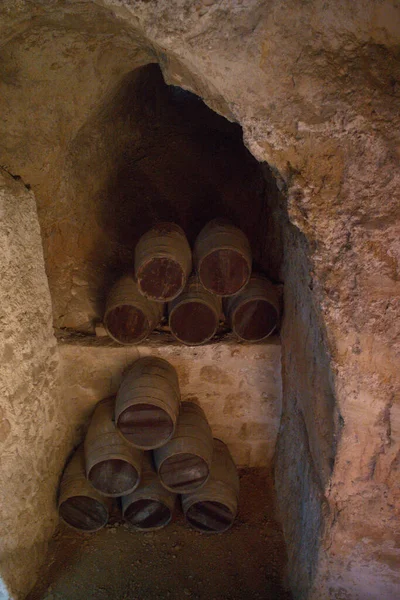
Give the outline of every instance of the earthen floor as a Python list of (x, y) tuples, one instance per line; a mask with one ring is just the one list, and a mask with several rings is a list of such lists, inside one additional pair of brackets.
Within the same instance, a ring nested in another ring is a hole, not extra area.
[(134, 531), (116, 515), (110, 519), (109, 525), (98, 533), (84, 534), (73, 530), (61, 523), (50, 545), (46, 561), (34, 590), (28, 595), (27, 600), (154, 600), (158, 599), (229, 600), (250, 599), (291, 600), (286, 581), (286, 552), (280, 525), (277, 521), (272, 479), (266, 468), (241, 471), (241, 496), (238, 516), (231, 530), (220, 535), (204, 535), (188, 528), (179, 510), (172, 524), (160, 531), (145, 533)]

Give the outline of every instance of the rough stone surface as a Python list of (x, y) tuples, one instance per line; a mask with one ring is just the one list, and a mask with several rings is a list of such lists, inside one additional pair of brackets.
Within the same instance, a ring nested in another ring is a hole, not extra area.
[(0, 598), (7, 598), (9, 593), (15, 598), (23, 598), (35, 579), (44, 558), (48, 541), (58, 520), (55, 498), (59, 475), (68, 449), (66, 438), (69, 426), (61, 411), (57, 381), (59, 365), (58, 351), (52, 328), (52, 317), (50, 297), (45, 271), (35, 202), (32, 192), (27, 191), (23, 184), (0, 170), (0, 377), (0, 540), (0, 577), (4, 581), (0, 585)]
[(75, 443), (80, 442), (95, 404), (101, 399), (117, 392), (124, 370), (139, 357), (149, 355), (159, 356), (169, 361), (176, 369), (178, 374), (182, 400), (196, 401), (204, 410), (214, 435), (227, 443), (237, 465), (254, 467), (263, 466), (271, 467), (280, 420), (281, 401), (280, 344), (276, 338), (261, 344), (239, 345), (232, 339), (197, 347), (187, 347), (174, 343), (161, 343), (155, 335), (149, 343), (131, 347), (122, 347), (108, 341), (81, 342), (68, 339), (58, 347), (62, 361), (63, 384), (68, 418), (75, 431)]
[(246, 0), (236, 3), (183, 0), (76, 2), (6, 2), (2, 4), (1, 92), (0, 104), (2, 120), (0, 164), (32, 185), (40, 203), (57, 192), (61, 184), (57, 174), (63, 167), (70, 143), (113, 87), (131, 70), (147, 62), (159, 62), (166, 80), (196, 92), (213, 109), (242, 125), (246, 144), (256, 158), (269, 163), (285, 199), (276, 201), (276, 225), (281, 227), (284, 256), (281, 278), (285, 280), (285, 322), (283, 328), (283, 420), (277, 455), (276, 480), (290, 562), (291, 581), (297, 597), (391, 600), (399, 595), (399, 341), (399, 87), (400, 8), (396, 0), (287, 1)]

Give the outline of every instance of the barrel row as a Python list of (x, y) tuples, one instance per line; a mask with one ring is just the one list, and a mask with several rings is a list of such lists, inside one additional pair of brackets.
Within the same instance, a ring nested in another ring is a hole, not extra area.
[(242, 231), (226, 220), (215, 219), (204, 227), (196, 239), (193, 256), (184, 231), (174, 223), (158, 223), (141, 237), (135, 248), (135, 275), (140, 293), (150, 300), (158, 302), (169, 302), (179, 296), (185, 287), (193, 266), (204, 288), (219, 296), (229, 296), (237, 293), (248, 281), (251, 274), (252, 256), (249, 241)]
[[(254, 273), (244, 288), (237, 295), (222, 299), (205, 288), (197, 275), (191, 275), (182, 293), (174, 300), (168, 303), (169, 326), (172, 334), (177, 340), (187, 345), (200, 345), (210, 340), (217, 332), (223, 310), (228, 325), (240, 340), (248, 342), (256, 342), (265, 339), (277, 329), (279, 321), (279, 296), (276, 287), (264, 276)], [(144, 340), (160, 323), (163, 317), (163, 304), (151, 301), (140, 294), (137, 283), (132, 276), (125, 275), (113, 286), (108, 297), (104, 320), (104, 325), (111, 338), (122, 344), (137, 344)]]
[[(237, 514), (231, 509), (235, 502), (231, 497), (237, 495), (235, 484), (227, 487), (220, 482), (221, 461), (216, 446), (223, 444), (213, 439), (211, 430), (203, 410), (192, 402), (180, 402), (179, 382), (175, 369), (166, 361), (157, 357), (144, 357), (137, 360), (124, 376), (116, 397), (106, 398), (97, 404), (90, 423), (83, 447), (78, 450), (66, 469), (60, 487), (59, 512), (65, 521), (82, 530), (93, 531), (103, 526), (108, 520), (108, 503), (110, 498), (122, 497), (123, 516), (134, 525), (145, 529), (161, 527), (170, 521), (177, 493), (183, 494), (182, 501), (189, 509), (192, 504), (184, 499), (209, 488), (207, 500), (202, 494), (198, 502), (216, 525), (220, 518), (219, 532), (227, 522), (221, 511), (219, 493), (227, 497), (225, 512)], [(225, 462), (230, 460), (234, 470), (225, 468), (229, 480), (237, 476), (232, 459), (225, 456)], [(216, 504), (212, 511), (208, 503), (215, 500)], [(196, 518), (187, 520), (195, 527)], [(153, 449), (153, 454), (143, 451)]]
[(163, 317), (164, 303), (168, 303), (169, 326), (172, 334), (178, 341), (188, 345), (198, 345), (206, 342), (214, 336), (219, 326), (223, 307), (227, 323), (242, 341), (259, 341), (266, 338), (277, 328), (279, 317), (279, 304), (277, 290), (265, 277), (252, 273), (252, 257), (249, 241), (241, 230), (225, 220), (215, 219), (204, 227), (196, 239), (193, 255), (183, 230), (174, 223), (159, 223), (141, 237), (135, 249), (135, 274), (127, 274), (115, 283), (108, 295), (104, 317), (104, 325), (110, 337), (122, 344), (137, 344), (144, 340), (160, 323)]
[[(187, 523), (193, 528), (203, 533), (222, 533), (231, 527), (237, 514), (239, 491), (239, 480), (234, 463), (227, 447), (221, 440), (213, 439), (214, 450), (210, 476), (206, 484), (194, 492), (181, 495), (181, 505)], [(107, 524), (112, 507), (111, 499), (100, 494), (91, 486), (86, 477), (83, 445), (76, 450), (67, 466), (61, 480), (58, 506), (60, 516), (66, 524), (81, 531), (90, 532), (98, 531)], [(120, 507), (123, 519), (138, 530), (149, 531), (161, 529), (170, 523), (176, 509), (177, 494), (168, 491), (160, 482), (152, 462), (151, 453), (145, 452), (143, 461), (141, 481), (137, 488), (129, 494), (120, 497)]]

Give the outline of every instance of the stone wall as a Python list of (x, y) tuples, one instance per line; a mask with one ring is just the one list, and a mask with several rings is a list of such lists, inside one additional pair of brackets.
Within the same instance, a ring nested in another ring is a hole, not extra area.
[(48, 541), (58, 520), (55, 497), (58, 481), (68, 447), (67, 439), (71, 430), (62, 410), (59, 390), (57, 384), (59, 365), (58, 351), (52, 328), (52, 315), (50, 297), (45, 270), (34, 195), (19, 182), (0, 169), (0, 354), (1, 358), (0, 375), (0, 579), (0, 598), (23, 598), (34, 581), (45, 554)]

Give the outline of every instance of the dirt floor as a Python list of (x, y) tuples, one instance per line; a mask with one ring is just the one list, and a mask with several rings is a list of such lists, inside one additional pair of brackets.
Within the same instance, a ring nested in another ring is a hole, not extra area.
[(185, 524), (182, 514), (178, 510), (173, 523), (162, 530), (148, 533), (138, 532), (121, 521), (117, 513), (103, 530), (90, 534), (78, 533), (61, 523), (51, 543), (45, 566), (40, 574), (36, 588), (28, 595), (27, 600), (159, 600), (163, 599), (224, 600), (249, 599), (290, 600), (291, 596), (285, 584), (286, 554), (281, 528), (275, 516), (272, 476), (264, 469), (243, 470), (240, 475), (241, 491), (239, 514), (232, 528), (223, 534), (205, 535), (192, 530)]

